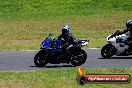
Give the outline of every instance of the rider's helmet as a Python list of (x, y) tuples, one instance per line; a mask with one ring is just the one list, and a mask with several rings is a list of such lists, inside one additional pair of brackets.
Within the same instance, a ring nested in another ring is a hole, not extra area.
[(128, 29), (132, 29), (132, 20), (128, 20), (126, 23), (127, 30)]
[(62, 32), (63, 34), (68, 33), (70, 33), (70, 25), (67, 24), (63, 26), (65, 27), (62, 28)]

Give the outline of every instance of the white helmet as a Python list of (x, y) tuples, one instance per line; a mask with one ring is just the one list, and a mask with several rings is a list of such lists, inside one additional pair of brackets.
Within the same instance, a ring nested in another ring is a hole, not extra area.
[(66, 24), (68, 25), (64, 25), (64, 27), (62, 29), (62, 33), (69, 33), (70, 31), (70, 25)]

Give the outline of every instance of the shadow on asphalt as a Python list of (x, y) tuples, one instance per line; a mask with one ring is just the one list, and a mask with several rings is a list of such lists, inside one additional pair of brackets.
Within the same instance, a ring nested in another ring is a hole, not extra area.
[[(120, 57), (112, 57), (108, 59), (131, 59), (132, 59), (132, 57), (126, 57), (128, 56), (123, 57), (119, 56)], [(108, 58), (97, 58), (100, 59), (106, 59)]]
[[(53, 66), (49, 66), (39, 67), (40, 68), (58, 68), (71, 67), (76, 67), (72, 65), (51, 65)], [(29, 66), (32, 67), (38, 67), (36, 66)]]

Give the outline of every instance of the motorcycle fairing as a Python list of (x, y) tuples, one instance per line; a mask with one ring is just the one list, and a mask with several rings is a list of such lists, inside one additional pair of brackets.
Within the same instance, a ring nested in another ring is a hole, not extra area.
[(116, 55), (119, 55), (124, 52), (124, 50), (128, 49), (129, 47), (130, 46), (123, 44), (125, 43), (113, 43), (112, 45), (116, 48), (117, 52), (116, 51)]

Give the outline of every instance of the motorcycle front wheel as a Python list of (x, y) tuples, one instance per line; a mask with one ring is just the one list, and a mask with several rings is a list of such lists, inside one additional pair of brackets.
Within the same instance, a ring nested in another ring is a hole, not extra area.
[(45, 60), (47, 60), (46, 56), (47, 56), (46, 52), (45, 54), (43, 50), (41, 50), (35, 55), (34, 60), (34, 64), (38, 67), (44, 67), (47, 63), (47, 61)]
[(101, 54), (103, 58), (107, 58), (108, 59), (112, 57), (116, 52), (116, 48), (111, 44), (108, 44), (104, 46), (101, 50)]

